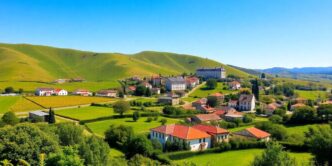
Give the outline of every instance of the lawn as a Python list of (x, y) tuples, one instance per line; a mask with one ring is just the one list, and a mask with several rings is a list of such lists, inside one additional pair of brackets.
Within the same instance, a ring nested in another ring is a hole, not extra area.
[(61, 88), (66, 89), (66, 90), (71, 92), (76, 90), (77, 89), (87, 89), (91, 91), (97, 91), (103, 89), (116, 88), (120, 86), (118, 82), (119, 81), (114, 81), (94, 82), (88, 82), (90, 81), (84, 82), (67, 83), (61, 84), (50, 83), (34, 82), (24, 82), (12, 81), (8, 82), (4, 81), (0, 81), (0, 89), (5, 89), (5, 88), (10, 86), (16, 89), (22, 88), (25, 92), (34, 92), (36, 88), (43, 87)]
[(309, 91), (299, 90), (295, 90), (295, 93), (299, 95), (299, 97), (307, 99), (315, 100), (319, 98), (320, 96), (322, 99), (326, 99), (327, 96), (327, 92), (325, 91)]
[[(94, 119), (116, 115), (114, 112), (113, 108), (91, 106), (90, 106), (89, 107), (85, 107), (69, 109), (57, 110), (56, 109), (55, 114), (58, 115), (63, 116), (71, 118), (78, 120), (87, 120)], [(132, 112), (128, 112), (128, 114), (130, 113)]]
[(113, 102), (117, 100), (118, 99), (111, 98), (97, 97), (93, 97), (75, 96), (51, 96), (47, 97), (27, 97), (30, 99), (37, 103), (38, 103), (46, 108), (53, 107), (53, 108), (60, 107), (72, 106), (88, 104), (95, 103), (102, 103)]
[[(198, 155), (183, 159), (179, 160), (175, 160), (174, 162), (178, 164), (182, 164), (186, 162), (192, 162), (198, 165), (207, 166), (205, 165), (212, 166), (226, 165), (239, 166), (245, 166), (250, 165), (256, 155), (260, 155), (263, 151), (263, 149), (248, 149), (250, 150), (245, 150), (231, 151), (220, 153), (214, 153)], [(290, 153), (290, 155), (296, 159), (297, 163), (297, 165), (302, 165), (309, 162), (309, 161), (312, 157), (312, 155), (308, 153)]]
[[(164, 118), (165, 117), (158, 117), (158, 120), (156, 121), (146, 122), (147, 118), (148, 117), (142, 117), (136, 122), (135, 122), (130, 118), (114, 119), (99, 121), (90, 123), (86, 123), (86, 126), (93, 132), (99, 135), (104, 135), (104, 132), (108, 129), (111, 124), (117, 125), (121, 125), (131, 126), (133, 129), (135, 133), (145, 133), (149, 132), (149, 129), (160, 126), (161, 125), (160, 120)], [(179, 119), (166, 118), (164, 119), (167, 119), (167, 124), (171, 124), (179, 122)]]
[(286, 126), (286, 128), (289, 134), (303, 134), (309, 130), (309, 127), (314, 127), (320, 125), (318, 124), (309, 124), (307, 125), (290, 126)]
[(237, 91), (228, 90), (224, 90), (225, 85), (222, 84), (224, 83), (218, 82), (218, 84), (217, 88), (212, 90), (208, 90), (206, 86), (205, 85), (202, 87), (197, 89), (193, 92), (191, 93), (187, 99), (190, 101), (195, 100), (192, 98), (198, 98), (196, 99), (206, 97), (211, 94), (219, 92), (225, 94), (236, 93)]
[(2, 114), (11, 110), (10, 108), (20, 99), (20, 96), (1, 96), (0, 99), (0, 114)]
[(4, 97), (0, 97), (0, 114), (2, 114), (8, 111), (19, 112), (23, 112), (28, 111), (41, 109), (41, 107), (31, 102), (20, 96), (8, 96)]

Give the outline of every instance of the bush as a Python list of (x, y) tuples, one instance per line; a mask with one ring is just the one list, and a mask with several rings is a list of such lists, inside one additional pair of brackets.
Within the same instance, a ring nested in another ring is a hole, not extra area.
[(269, 121), (273, 122), (271, 123), (275, 123), (279, 124), (283, 122), (283, 118), (281, 116), (277, 115), (272, 115), (274, 116), (269, 117)]

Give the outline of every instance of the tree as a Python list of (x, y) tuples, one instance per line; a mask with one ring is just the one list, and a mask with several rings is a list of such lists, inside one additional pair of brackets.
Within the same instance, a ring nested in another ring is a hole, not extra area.
[(270, 133), (272, 137), (278, 140), (284, 140), (288, 137), (288, 133), (286, 128), (282, 125), (278, 124), (273, 124), (272, 122), (266, 121), (268, 122), (264, 122), (256, 123), (255, 127), (260, 129), (264, 131), (266, 131)]
[(2, 117), (2, 122), (8, 125), (14, 125), (18, 124), (20, 120), (19, 119), (13, 112), (9, 111), (10, 112), (6, 112)]
[(320, 105), (317, 109), (317, 114), (320, 119), (324, 121), (328, 120), (332, 120), (332, 104), (324, 104)]
[(83, 138), (83, 131), (82, 127), (78, 126), (73, 123), (60, 123), (56, 125), (58, 126), (57, 127), (55, 132), (58, 136), (60, 145), (65, 146), (73, 145), (81, 143)]
[(148, 138), (143, 135), (139, 135), (139, 136), (134, 137), (129, 143), (126, 149), (126, 157), (129, 158), (133, 157), (136, 154), (140, 154), (146, 157), (147, 157), (151, 156), (154, 150), (152, 145), (151, 141), (147, 139)]
[(115, 113), (119, 113), (121, 117), (122, 116), (123, 116), (124, 113), (130, 110), (130, 104), (128, 102), (124, 101), (117, 101), (113, 106), (114, 111)]
[(133, 114), (133, 121), (135, 121), (136, 122), (139, 118), (139, 112), (137, 111), (136, 110)]
[(19, 88), (18, 93), (21, 94), (25, 91), (21, 88)]
[(32, 165), (38, 165), (38, 157), (41, 152), (46, 154), (59, 152), (59, 146), (55, 137), (39, 129), (35, 124), (27, 123), (22, 123), (14, 126), (9, 126), (0, 128), (0, 159), (6, 159), (10, 160), (14, 163), (17, 163), (21, 159), (25, 160)]
[(49, 113), (48, 122), (49, 124), (53, 124), (56, 123), (55, 114), (52, 108), (49, 108)]
[(275, 142), (271, 142), (273, 143), (268, 144), (266, 149), (261, 156), (256, 156), (252, 164), (250, 165), (255, 166), (292, 166), (296, 165), (296, 163), (295, 158), (292, 158), (288, 153), (284, 151), (282, 146), (279, 144)]
[(277, 115), (271, 115), (273, 116), (269, 117), (269, 120), (273, 123), (278, 123), (279, 124), (283, 122), (283, 118), (281, 116)]
[(150, 88), (146, 88), (145, 95), (145, 96), (149, 97), (152, 96), (152, 92)]
[(106, 129), (105, 136), (105, 140), (111, 147), (120, 148), (118, 149), (125, 148), (130, 141), (134, 134), (132, 127), (121, 125), (117, 126), (113, 125), (111, 125), (107, 131)]
[(6, 87), (5, 89), (5, 93), (14, 93), (15, 91), (13, 87)]
[(262, 73), (261, 75), (261, 79), (265, 79), (266, 77), (265, 73)]
[(157, 166), (162, 165), (157, 161), (153, 160), (147, 157), (145, 157), (139, 154), (137, 154), (133, 156), (128, 162), (128, 166)]
[(80, 157), (77, 150), (70, 146), (65, 146), (61, 153), (54, 153), (50, 154), (48, 158), (46, 160), (46, 165), (49, 166), (83, 166), (84, 164), (83, 160)]
[(160, 120), (161, 124), (164, 125), (167, 123), (167, 119), (164, 118)]
[(86, 137), (79, 146), (78, 150), (80, 155), (83, 160), (84, 158), (84, 165), (101, 165), (99, 166), (106, 165), (104, 166), (109, 165), (109, 160), (108, 160), (110, 149), (108, 144), (101, 139), (95, 136), (90, 136), (92, 137)]
[(320, 125), (316, 127), (310, 127), (308, 132), (304, 135), (308, 138), (306, 142), (309, 147), (309, 149), (315, 157), (316, 166), (317, 165), (332, 165), (332, 157), (331, 159), (332, 153), (332, 126), (322, 126)]
[(142, 96), (146, 94), (146, 92), (147, 88), (145, 86), (141, 85), (140, 85), (138, 87), (137, 85), (135, 92), (133, 93), (137, 96)]
[(257, 79), (256, 79), (252, 81), (252, 92), (255, 96), (256, 100), (259, 100), (259, 84)]
[(291, 109), (292, 104), (290, 100), (287, 104), (287, 110), (290, 111)]
[(316, 117), (316, 112), (314, 108), (307, 106), (303, 107), (300, 107), (295, 109), (291, 117), (290, 122), (293, 123), (297, 123), (301, 124), (310, 123), (314, 121), (315, 121)]
[(209, 79), (208, 81), (207, 79), (206, 85), (208, 89), (212, 89), (211, 90), (216, 88), (217, 86), (217, 80), (215, 79)]
[(207, 105), (209, 105), (211, 107), (215, 107), (220, 105), (221, 103), (219, 99), (215, 96), (209, 96), (207, 97), (208, 101), (207, 99)]

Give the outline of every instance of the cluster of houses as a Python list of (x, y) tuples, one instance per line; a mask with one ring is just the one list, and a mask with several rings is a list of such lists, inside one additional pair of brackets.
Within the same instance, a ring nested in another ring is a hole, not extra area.
[(159, 141), (164, 147), (167, 141), (173, 142), (176, 141), (182, 141), (186, 142), (189, 146), (191, 151), (198, 151), (207, 149), (218, 143), (225, 142), (229, 141), (230, 136), (239, 137), (244, 137), (249, 139), (253, 139), (259, 141), (270, 141), (270, 134), (257, 128), (251, 127), (237, 132), (231, 133), (227, 130), (216, 126), (202, 124), (198, 124), (193, 126), (188, 126), (176, 124), (171, 124), (169, 125), (165, 125), (154, 128), (150, 130), (150, 139), (155, 139)]
[[(69, 95), (68, 91), (64, 89), (50, 88), (37, 88), (35, 92), (35, 95), (38, 96), (65, 96)], [(95, 93), (95, 96), (106, 97), (117, 97), (118, 93), (117, 90), (100, 90)], [(87, 96), (91, 96), (94, 94), (90, 91), (85, 89), (77, 89), (71, 93), (72, 95)]]

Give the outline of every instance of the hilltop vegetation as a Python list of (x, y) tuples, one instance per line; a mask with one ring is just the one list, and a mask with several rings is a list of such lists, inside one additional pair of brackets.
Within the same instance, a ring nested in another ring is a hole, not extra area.
[(80, 77), (90, 81), (107, 81), (114, 80), (135, 75), (145, 76), (149, 76), (153, 74), (174, 75), (185, 72), (189, 73), (194, 72), (197, 67), (209, 67), (224, 66), (229, 74), (245, 77), (249, 76), (249, 74), (215, 61), (194, 56), (171, 53), (146, 51), (131, 55), (116, 53), (99, 53), (43, 46), (20, 44), (0, 44), (0, 57), (2, 60), (0, 63), (0, 81), (41, 81), (48, 82), (60, 78), (75, 78)]

